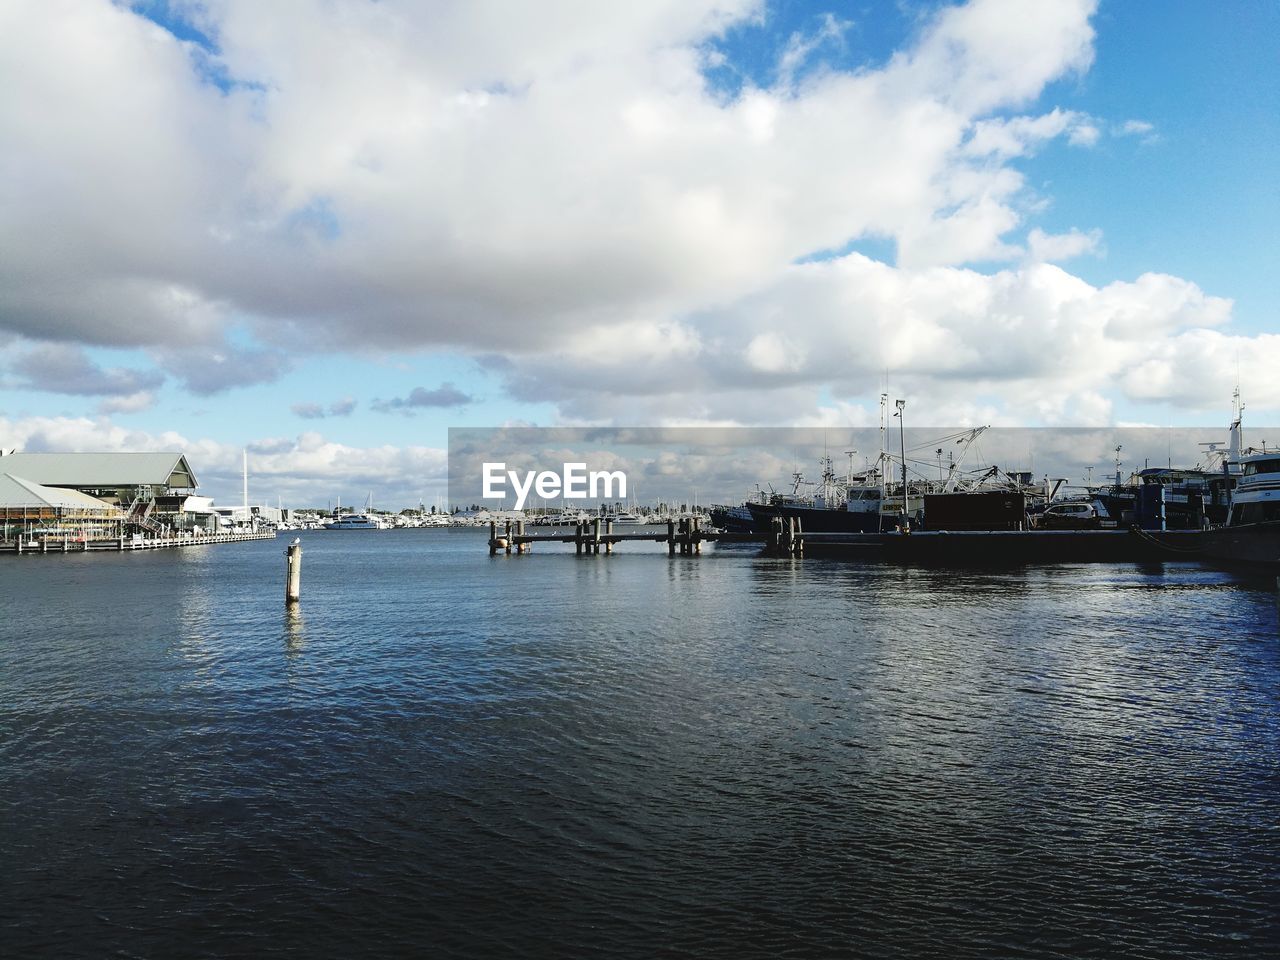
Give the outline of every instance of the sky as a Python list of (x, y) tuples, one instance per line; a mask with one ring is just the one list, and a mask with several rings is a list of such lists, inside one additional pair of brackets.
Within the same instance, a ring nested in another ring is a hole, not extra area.
[(1025, 426), (1225, 426), (1237, 382), (1248, 406), (1246, 423), (1274, 423), (1280, 397), (1273, 226), (1280, 219), (1278, 5), (1260, 0), (1220, 4), (1179, 0), (767, 3), (756, 0), (686, 0), (637, 4), (327, 0), (12, 0), (0, 12), (0, 448), (34, 450), (185, 449), (208, 494), (238, 500), (240, 450), (249, 449), (252, 499), (301, 505), (374, 497), (381, 506), (429, 503), (443, 493), (449, 427), (583, 425), (860, 427), (878, 422), (880, 393), (907, 399), (913, 423)]

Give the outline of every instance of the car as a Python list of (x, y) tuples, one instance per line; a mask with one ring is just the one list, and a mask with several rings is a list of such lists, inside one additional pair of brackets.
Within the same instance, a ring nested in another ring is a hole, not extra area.
[(1097, 529), (1102, 525), (1098, 510), (1092, 504), (1085, 502), (1066, 502), (1051, 505), (1040, 515), (1038, 525), (1039, 529)]

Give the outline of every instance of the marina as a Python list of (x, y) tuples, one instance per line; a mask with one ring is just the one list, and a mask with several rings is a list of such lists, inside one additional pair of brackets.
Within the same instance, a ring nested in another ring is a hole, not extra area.
[(933, 0), (886, 2), (440, 3), (409, 0), (67, 0), (1, 4), (0, 404), (0, 960), (1269, 960), (1280, 957), (1280, 279), (1275, 269), (1280, 3), (1126, 3), (1121, 0)]

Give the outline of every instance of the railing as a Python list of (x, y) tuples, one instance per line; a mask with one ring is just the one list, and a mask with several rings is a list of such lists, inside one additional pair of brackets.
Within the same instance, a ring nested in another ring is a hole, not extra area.
[(154, 506), (154, 499), (137, 497), (133, 502), (130, 507), (125, 519), (126, 524), (135, 526), (152, 533), (161, 533), (165, 527), (149, 516)]

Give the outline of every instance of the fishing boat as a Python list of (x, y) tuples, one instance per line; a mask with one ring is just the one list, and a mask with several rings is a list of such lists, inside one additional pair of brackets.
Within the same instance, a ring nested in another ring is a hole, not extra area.
[(1226, 525), (1203, 533), (1204, 554), (1209, 557), (1222, 562), (1261, 564), (1280, 566), (1280, 450), (1248, 452), (1239, 459), (1241, 472), (1231, 498), (1231, 507)]
[(722, 531), (733, 533), (752, 533), (757, 531), (753, 518), (746, 502), (736, 506), (724, 505), (712, 505), (709, 510), (710, 521), (713, 526)]

